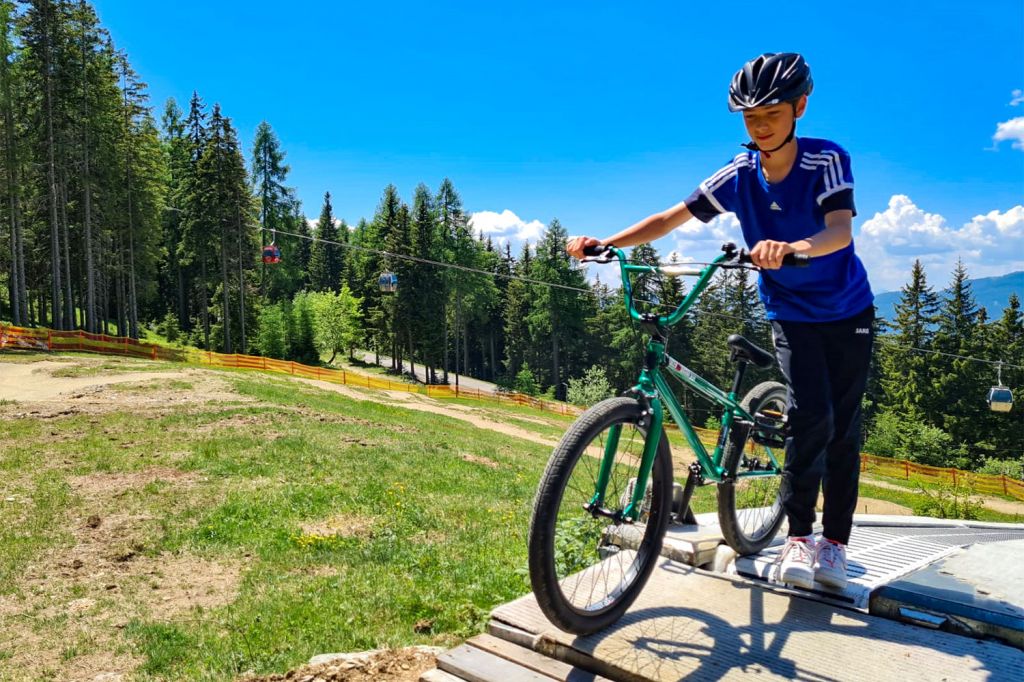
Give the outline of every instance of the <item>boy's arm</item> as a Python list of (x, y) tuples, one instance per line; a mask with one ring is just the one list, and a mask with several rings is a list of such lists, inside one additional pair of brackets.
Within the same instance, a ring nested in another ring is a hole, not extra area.
[(612, 236), (602, 240), (590, 237), (577, 237), (570, 240), (567, 245), (567, 250), (572, 257), (581, 258), (584, 247), (611, 244), (617, 247), (623, 248), (651, 242), (667, 234), (680, 225), (694, 217), (684, 200), (670, 208), (658, 213), (653, 214)]
[(790, 253), (797, 253), (813, 257), (824, 256), (846, 247), (852, 240), (852, 210), (843, 209), (831, 211), (824, 215), (825, 229), (809, 237), (791, 243), (768, 240), (764, 240), (755, 245), (751, 252), (751, 259), (755, 265), (768, 269), (776, 269), (780, 267), (784, 256)]

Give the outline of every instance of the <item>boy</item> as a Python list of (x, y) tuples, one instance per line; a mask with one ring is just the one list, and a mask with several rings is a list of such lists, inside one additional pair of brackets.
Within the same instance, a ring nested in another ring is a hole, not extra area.
[[(605, 240), (577, 236), (566, 245), (570, 255), (580, 259), (584, 247), (607, 244), (625, 247), (656, 240), (693, 217), (706, 222), (725, 211), (737, 214), (753, 263), (761, 268), (759, 289), (773, 333), (778, 361), (789, 387), (788, 412), (789, 434), (781, 490), (782, 503), (789, 521), (789, 536), (781, 557), (780, 580), (810, 589), (816, 581), (838, 587), (846, 585), (846, 548), (857, 498), (862, 397), (865, 387), (873, 337), (873, 298), (864, 269), (852, 246), (852, 218), (855, 214), (849, 155), (838, 144), (825, 140), (795, 137), (796, 120), (803, 115), (814, 84), (804, 57), (794, 53), (767, 53), (748, 62), (734, 77), (729, 90), (729, 111), (741, 112), (751, 142), (743, 145), (749, 149), (702, 183), (685, 201), (643, 220)], [(812, 532), (819, 486), (824, 490), (823, 536), (817, 543)], [(783, 257), (791, 252), (812, 256), (808, 268), (780, 268)]]

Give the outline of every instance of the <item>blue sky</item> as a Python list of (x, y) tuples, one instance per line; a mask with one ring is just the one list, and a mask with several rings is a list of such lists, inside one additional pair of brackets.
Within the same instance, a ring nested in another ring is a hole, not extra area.
[[(797, 134), (835, 139), (851, 152), (857, 184), (855, 238), (877, 292), (904, 284), (914, 257), (924, 260), (931, 283), (944, 285), (958, 256), (975, 278), (1024, 269), (1024, 4), (1017, 0), (828, 3), (522, 2), (269, 3), (262, 0), (164, 3), (93, 0), (102, 21), (149, 87), (157, 117), (169, 96), (185, 107), (193, 89), (232, 118), (248, 148), (257, 125), (266, 119), (280, 138), (307, 216), (317, 216), (324, 191), (331, 191), (337, 215), (351, 222), (372, 215), (385, 185), (393, 182), (408, 201), (419, 181), (435, 189), (443, 176), (451, 177), (479, 228), (518, 244), (556, 216), (571, 234), (605, 236), (678, 201), (738, 151), (745, 138), (740, 118), (726, 111), (727, 82), (744, 61), (764, 51), (800, 51), (812, 66), (816, 88)], [(655, 244), (664, 255), (673, 250), (697, 261), (711, 256), (724, 235), (739, 239), (735, 221), (725, 216), (706, 226), (691, 223)]]

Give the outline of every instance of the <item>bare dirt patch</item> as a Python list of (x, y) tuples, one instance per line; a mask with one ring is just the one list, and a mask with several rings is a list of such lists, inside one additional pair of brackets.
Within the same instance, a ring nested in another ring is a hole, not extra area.
[(94, 498), (99, 495), (108, 496), (116, 496), (130, 489), (143, 487), (153, 482), (163, 482), (183, 486), (191, 485), (202, 479), (197, 474), (163, 466), (154, 466), (139, 471), (131, 472), (102, 472), (73, 477), (68, 480), (69, 485), (77, 492), (89, 498)]
[(373, 517), (346, 516), (336, 516), (325, 520), (312, 521), (302, 524), (301, 529), (303, 536), (314, 537), (368, 538), (372, 536), (376, 521)]
[(304, 666), (284, 674), (274, 674), (266, 676), (243, 676), (240, 682), (416, 682), (424, 672), (436, 666), (437, 649), (411, 647), (407, 648), (351, 655), (344, 659), (313, 665)]
[(130, 494), (158, 481), (169, 485), (184, 499), (190, 488), (202, 480), (197, 474), (161, 465), (131, 472), (99, 472), (66, 479), (79, 500), (62, 525), (69, 540), (43, 554), (25, 569), (15, 585), (15, 593), (0, 599), (0, 650), (11, 655), (0, 661), (0, 679), (6, 670), (18, 671), (19, 679), (58, 679), (62, 680), (127, 679), (143, 662), (132, 654), (120, 632), (134, 618), (163, 621), (186, 617), (197, 609), (207, 609), (230, 603), (236, 596), (243, 567), (237, 562), (214, 561), (188, 554), (151, 553), (161, 531), (159, 518), (141, 511)]
[(164, 415), (182, 408), (220, 403), (251, 404), (256, 400), (236, 393), (228, 381), (209, 370), (188, 369), (172, 372), (143, 372), (85, 377), (52, 377), (47, 368), (68, 366), (64, 362), (43, 361), (31, 363), (0, 363), (0, 401), (12, 401), (8, 404), (0, 404), (0, 419), (54, 419), (78, 415), (98, 415), (127, 411), (151, 417)]
[(484, 456), (480, 456), (468, 453), (461, 453), (461, 459), (468, 462), (481, 464), (490, 468), (495, 469), (499, 467), (499, 463)]
[(128, 651), (120, 633), (133, 618), (164, 621), (188, 616), (197, 609), (208, 609), (231, 603), (237, 593), (242, 568), (237, 564), (213, 561), (186, 554), (137, 555), (112, 539), (134, 527), (143, 517), (109, 516), (94, 528), (89, 523), (76, 530), (79, 542), (69, 549), (56, 551), (29, 568), (19, 583), (20, 597), (6, 597), (0, 609), (0, 647), (13, 655), (0, 663), (0, 673), (6, 668), (18, 672), (27, 679), (92, 680), (100, 675), (128, 675), (142, 662)]
[(179, 378), (185, 375), (187, 371), (114, 373), (107, 375), (83, 377), (58, 377), (51, 374), (57, 370), (66, 370), (81, 365), (76, 362), (61, 362), (48, 360), (32, 363), (0, 363), (0, 399), (6, 399), (22, 401), (44, 401), (56, 399), (65, 394), (96, 386), (135, 381), (147, 381), (157, 378)]

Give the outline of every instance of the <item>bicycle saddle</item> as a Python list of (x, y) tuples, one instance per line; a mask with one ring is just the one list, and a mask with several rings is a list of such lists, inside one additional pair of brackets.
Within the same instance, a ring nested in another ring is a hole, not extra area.
[(762, 349), (742, 336), (737, 334), (728, 336), (727, 343), (733, 352), (733, 360), (737, 359), (752, 363), (758, 367), (763, 368), (770, 367), (775, 361), (774, 355)]

